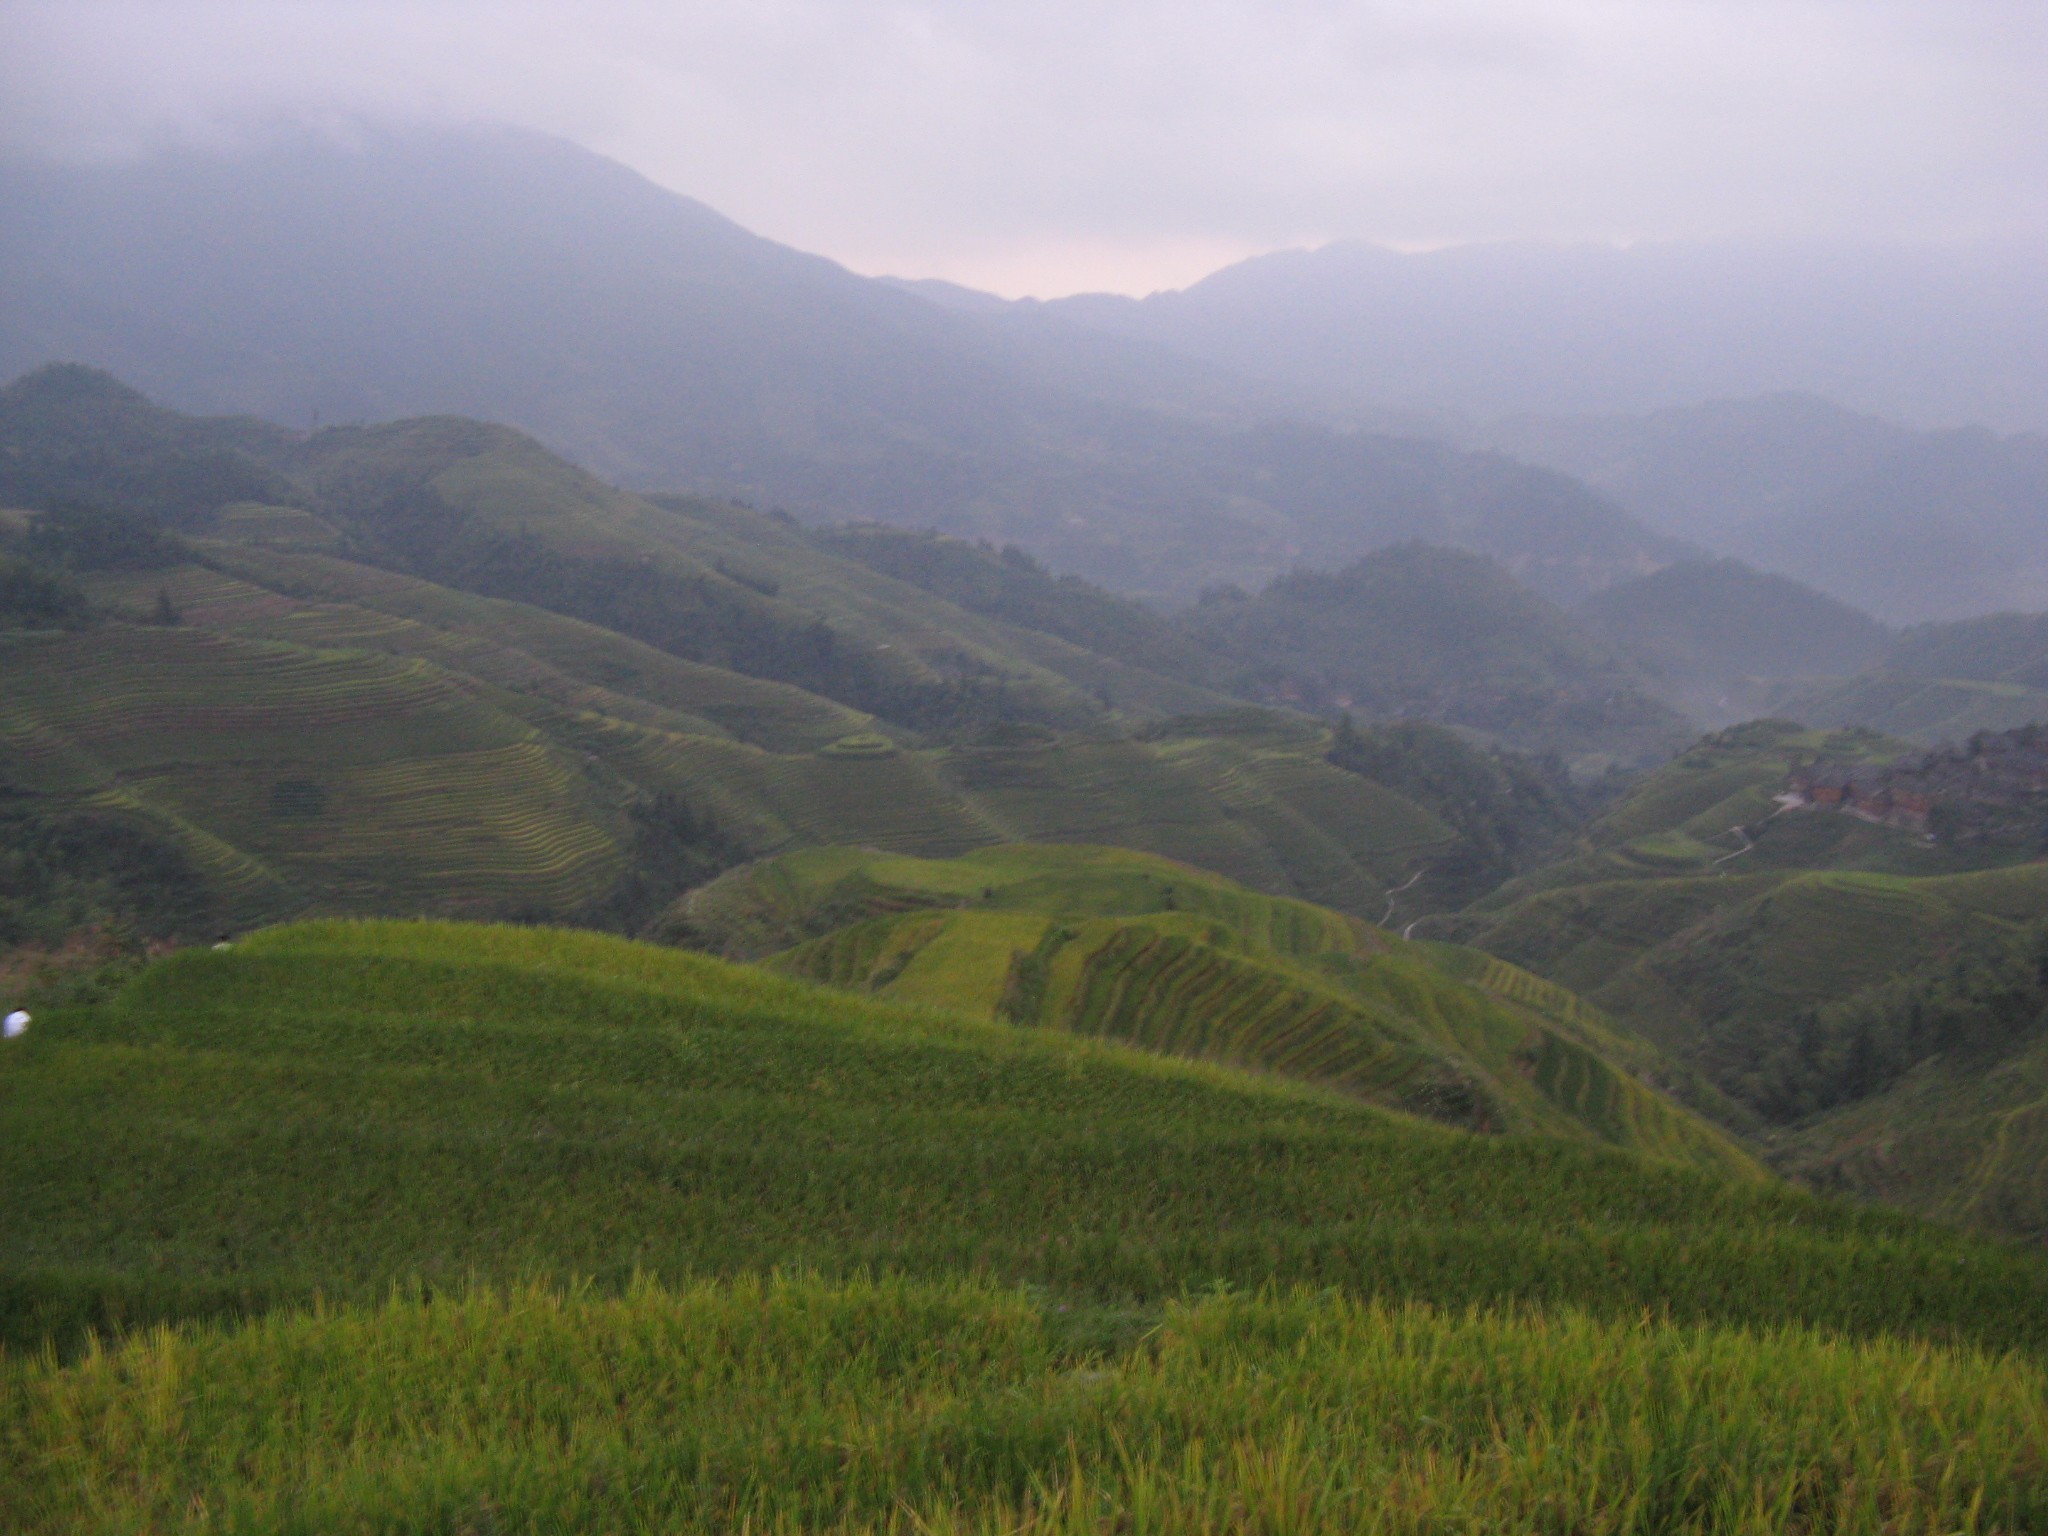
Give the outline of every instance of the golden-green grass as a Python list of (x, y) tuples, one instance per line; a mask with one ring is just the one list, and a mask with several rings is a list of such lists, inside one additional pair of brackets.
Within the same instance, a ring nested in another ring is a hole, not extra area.
[(1326, 1294), (1221, 1295), (1167, 1306), (1140, 1336), (1093, 1343), (1045, 1299), (968, 1283), (773, 1279), (667, 1288), (642, 1282), (613, 1297), (532, 1286), (273, 1317), (238, 1330), (158, 1331), (65, 1363), (0, 1362), (0, 1518), (17, 1533), (612, 1531), (1184, 1536), (1188, 1533), (1741, 1533), (2023, 1532), (2048, 1525), (2048, 1379), (2038, 1361), (1892, 1342), (1845, 1343), (1800, 1330), (1675, 1326), (1648, 1320), (1390, 1305)]

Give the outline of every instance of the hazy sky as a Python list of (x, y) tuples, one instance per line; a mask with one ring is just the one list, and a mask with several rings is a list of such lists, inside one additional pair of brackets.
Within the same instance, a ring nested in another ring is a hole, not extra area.
[(492, 118), (558, 132), (619, 158), (770, 236), (870, 271), (943, 276), (1010, 294), (1174, 287), (1253, 250), (1355, 236), (1406, 245), (1511, 238), (2048, 233), (2048, 0), (939, 0), (905, 4), (834, 0), (404, 0), (0, 0), (0, 132), (16, 151), (123, 154), (166, 135), (231, 133), (282, 114)]

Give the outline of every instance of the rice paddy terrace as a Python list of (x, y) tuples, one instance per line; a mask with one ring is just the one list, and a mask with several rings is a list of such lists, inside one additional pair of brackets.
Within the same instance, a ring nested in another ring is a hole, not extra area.
[(141, 617), (161, 591), (183, 618), (175, 629), (116, 623), (73, 633), (10, 636), (0, 650), (0, 721), (10, 782), (35, 795), (123, 809), (170, 829), (221, 887), (241, 921), (309, 911), (579, 914), (605, 898), (632, 856), (631, 806), (654, 795), (675, 795), (715, 826), (728, 847), (757, 854), (836, 841), (936, 856), (1021, 839), (1114, 841), (1187, 860), (1261, 887), (1369, 912), (1412, 863), (1454, 843), (1453, 831), (1409, 799), (1322, 761), (1327, 736), (1311, 723), (1216, 716), (1166, 731), (1105, 716), (1064, 730), (1037, 727), (936, 744), (793, 686), (683, 659), (560, 613), (463, 592), (303, 546), (305, 514), (243, 507), (224, 527), (247, 542), (205, 542), (207, 565), (95, 578), (97, 600)]
[[(1899, 1217), (1555, 1137), (1471, 1135), (1288, 1080), (1139, 1052), (1110, 1040), (862, 998), (716, 960), (585, 933), (418, 923), (325, 921), (161, 959), (107, 1001), (49, 1012), (0, 1059), (0, 1278), (9, 1340), (60, 1346), (0, 1356), (0, 1515), (18, 1531), (393, 1529), (1215, 1530), (1596, 1528), (1640, 1532), (2038, 1528), (2048, 1270), (2039, 1257)], [(1283, 948), (1336, 920), (1272, 906), (1261, 930)], [(159, 1319), (184, 1326), (80, 1350), (79, 1331)]]
[(1730, 1139), (1643, 1083), (1674, 1068), (1636, 1040), (1624, 1039), (1564, 990), (1476, 951), (1407, 943), (1355, 917), (1250, 890), (1178, 863), (1116, 849), (1022, 845), (937, 862), (847, 849), (812, 850), (735, 871), (684, 899), (667, 923), (688, 941), (744, 956), (770, 952), (769, 967), (880, 997), (959, 1009), (980, 1017), (1119, 1039), (1159, 1051), (1268, 1071), (1469, 1127), (1545, 1133), (1675, 1158), (1741, 1176), (1758, 1170)]
[(133, 812), (170, 828), (244, 914), (294, 910), (323, 901), (339, 906), (414, 903), (452, 909), (497, 902), (513, 888), (541, 907), (571, 908), (601, 891), (619, 872), (619, 853), (581, 760), (481, 692), (422, 662), (223, 637), (195, 630), (116, 626), (65, 635), (0, 637), (0, 745), (16, 792)]

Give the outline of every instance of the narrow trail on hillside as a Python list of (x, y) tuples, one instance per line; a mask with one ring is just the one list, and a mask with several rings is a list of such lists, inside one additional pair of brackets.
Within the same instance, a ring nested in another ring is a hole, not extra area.
[(1387, 892), (1388, 906), (1379, 926), (1386, 927), (1391, 923), (1396, 909), (1398, 895), (1415, 885), (1427, 873), (1425, 868), (1418, 870), (1400, 886), (1391, 888)]
[(1712, 861), (1709, 867), (1715, 869), (1717, 873), (1725, 875), (1726, 871), (1719, 867), (1730, 860), (1752, 851), (1756, 845), (1743, 826), (1738, 825), (1728, 829), (1742, 839), (1743, 846)]
[(1424, 914), (1409, 922), (1401, 931), (1401, 939), (1406, 940), (1411, 940), (1415, 930), (1424, 923), (1434, 918), (1452, 917), (1454, 913), (1438, 912)]

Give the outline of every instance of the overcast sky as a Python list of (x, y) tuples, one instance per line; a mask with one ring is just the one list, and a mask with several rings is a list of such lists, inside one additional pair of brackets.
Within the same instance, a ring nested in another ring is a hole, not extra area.
[(2048, 0), (940, 0), (902, 4), (836, 0), (326, 0), (0, 0), (0, 131), (16, 152), (126, 154), (168, 135), (232, 133), (281, 114), (497, 118), (567, 135), (705, 201), (759, 232), (868, 271), (946, 277), (1008, 294), (1174, 287), (1253, 251), (1354, 236), (1414, 247), (1478, 239), (1840, 235), (1939, 238), (2048, 233)]

